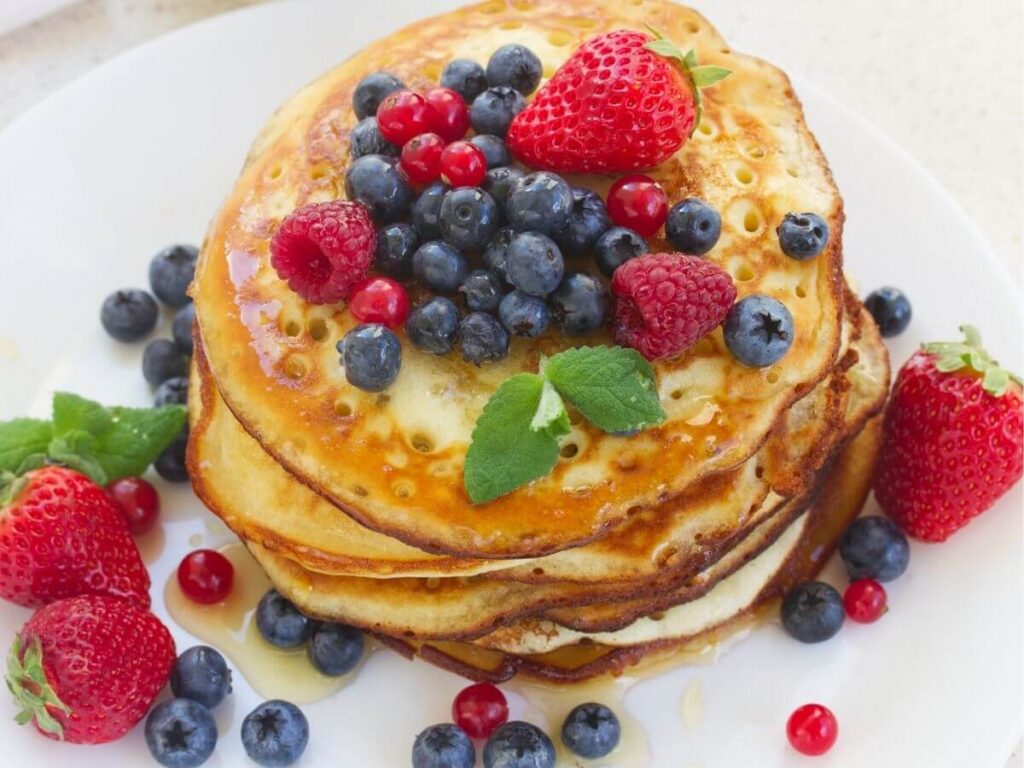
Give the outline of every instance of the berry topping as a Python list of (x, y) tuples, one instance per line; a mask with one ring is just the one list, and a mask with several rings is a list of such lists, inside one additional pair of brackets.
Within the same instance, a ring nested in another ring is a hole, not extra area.
[(395, 334), (384, 325), (373, 323), (359, 325), (347, 332), (342, 340), (338, 342), (337, 347), (348, 383), (359, 389), (370, 392), (379, 392), (388, 388), (396, 379), (401, 366), (401, 345)]
[(599, 269), (606, 277), (611, 278), (617, 268), (627, 261), (648, 253), (649, 249), (647, 242), (638, 233), (624, 227), (613, 227), (605, 232), (598, 240), (594, 248), (594, 258)]
[(567, 336), (581, 336), (594, 332), (604, 324), (611, 304), (611, 299), (607, 290), (601, 281), (587, 273), (575, 272), (568, 274), (549, 298), (552, 318)]
[(196, 603), (205, 604), (213, 604), (223, 601), (231, 592), (234, 579), (234, 567), (224, 555), (214, 550), (202, 549), (193, 551), (184, 557), (179, 565), (177, 572), (178, 583), (184, 595)]
[(153, 463), (154, 468), (161, 478), (169, 482), (185, 482), (189, 480), (187, 465), (187, 457), (188, 429), (186, 426), (160, 454)]
[(838, 735), (838, 725), (835, 717), (829, 709), (820, 704), (808, 704), (800, 707), (792, 713), (787, 723), (787, 736), (790, 743), (797, 752), (809, 756), (819, 756), (825, 754), (834, 744)]
[(649, 360), (668, 358), (686, 351), (705, 335), (721, 325), (733, 304), (736, 292), (730, 276), (714, 264), (694, 256), (671, 253), (646, 254), (626, 262), (615, 271), (612, 281), (612, 291), (616, 298), (614, 330), (618, 344), (635, 348)]
[(795, 585), (781, 602), (781, 615), (783, 626), (792, 637), (804, 643), (815, 643), (827, 640), (834, 636), (842, 626), (845, 615), (842, 598), (834, 588), (822, 582), (810, 581)]
[(724, 325), (724, 337), (726, 345), (732, 354), (741, 364), (751, 367), (764, 367), (774, 364), (784, 356), (792, 344), (794, 336), (793, 318), (784, 304), (771, 297), (762, 295), (750, 295), (737, 302), (729, 312)]
[(432, 89), (425, 94), (426, 101), (435, 109), (435, 119), (432, 129), (446, 142), (452, 142), (462, 139), (470, 127), (469, 111), (466, 102), (460, 94), (452, 89), (442, 87)]
[(173, 342), (167, 339), (155, 339), (147, 344), (143, 352), (142, 363), (142, 369), (145, 380), (153, 387), (158, 387), (164, 382), (171, 378), (188, 376), (189, 358), (178, 349)]
[(564, 270), (564, 261), (560, 250), (553, 240), (546, 236), (537, 232), (522, 232), (513, 237), (508, 248), (506, 260), (506, 269), (509, 282), (516, 288), (531, 295), (543, 297), (555, 290), (561, 282)]
[(839, 542), (839, 553), (851, 579), (872, 579), (882, 582), (892, 581), (904, 573), (909, 564), (910, 550), (907, 538), (897, 525), (887, 518), (875, 515), (858, 518), (845, 531)]
[(457, 694), (452, 704), (452, 720), (472, 738), (487, 739), (497, 727), (506, 722), (508, 718), (508, 705), (504, 694), (495, 686), (489, 683), (479, 683), (466, 687)]
[(370, 277), (359, 283), (354, 287), (348, 303), (350, 312), (361, 323), (381, 323), (392, 329), (400, 328), (408, 316), (410, 303), (407, 292), (401, 284), (390, 278), (384, 277)]
[(509, 348), (509, 335), (502, 326), (493, 316), (480, 312), (473, 312), (462, 319), (459, 330), (459, 344), (463, 359), (478, 366), (484, 362), (501, 360), (507, 356)]
[(426, 133), (415, 137), (405, 144), (401, 151), (400, 168), (410, 180), (418, 184), (426, 184), (439, 179), (441, 172), (441, 157), (445, 147), (445, 141), (436, 133)]
[(308, 720), (299, 708), (290, 702), (279, 700), (270, 700), (259, 705), (244, 718), (241, 728), (241, 742), (249, 758), (264, 768), (282, 768), (292, 765), (300, 759), (306, 748), (309, 740), (309, 727)]
[(413, 271), (417, 279), (430, 289), (439, 293), (450, 294), (455, 293), (469, 272), (468, 261), (462, 253), (446, 242), (439, 240), (423, 243), (413, 255)]
[(102, 326), (109, 335), (118, 341), (127, 342), (136, 341), (148, 335), (155, 327), (159, 310), (157, 303), (149, 293), (136, 289), (123, 289), (115, 292), (107, 297), (102, 304), (100, 316)]
[(175, 698), (160, 703), (150, 713), (145, 722), (145, 740), (151, 754), (155, 761), (166, 768), (196, 768), (205, 763), (214, 752), (218, 736), (216, 723), (208, 708), (199, 702), (188, 698)]
[(459, 288), (459, 292), (463, 294), (467, 307), (472, 311), (491, 312), (496, 312), (504, 294), (502, 279), (494, 272), (487, 270), (473, 270)]
[(881, 508), (912, 537), (928, 541), (942, 541), (990, 507), (1021, 478), (1024, 467), (1024, 415), (1020, 379), (1001, 368), (982, 347), (978, 330), (964, 325), (965, 342), (930, 343), (914, 354), (897, 374), (885, 415), (883, 437), (873, 488)]
[(569, 256), (582, 257), (592, 252), (599, 238), (612, 226), (604, 203), (598, 195), (586, 188), (574, 187), (572, 191), (573, 197), (573, 209), (566, 224), (553, 235), (565, 255)]
[(361, 631), (350, 626), (338, 623), (321, 623), (315, 627), (309, 640), (308, 651), (310, 660), (315, 668), (323, 674), (330, 676), (342, 676), (352, 671), (362, 657), (364, 648), (364, 639)]
[(184, 376), (178, 376), (166, 380), (159, 385), (156, 390), (154, 396), (154, 407), (160, 407), (167, 405), (184, 405), (187, 403), (188, 389), (188, 378)]
[(488, 168), (491, 169), (507, 166), (511, 161), (511, 157), (506, 144), (503, 139), (497, 136), (487, 135), (478, 135), (471, 138), (470, 142), (479, 148), (484, 153)]
[(521, 93), (507, 86), (489, 87), (473, 100), (470, 109), (471, 125), (478, 134), (491, 134), (504, 138), (513, 120), (526, 106), (525, 101)]
[(457, 340), (461, 317), (459, 310), (451, 300), (443, 297), (435, 297), (413, 309), (406, 323), (406, 333), (411, 343), (418, 348), (439, 356), (451, 352)]
[(316, 625), (314, 621), (300, 612), (294, 604), (272, 588), (260, 600), (256, 608), (255, 619), (257, 627), (262, 637), (273, 646), (286, 649), (300, 647), (308, 641)]
[[(366, 206), (374, 220), (380, 224), (386, 224), (401, 220), (407, 217), (413, 198), (413, 191), (404, 174), (400, 172), (394, 159), (380, 155), (369, 155), (356, 159), (349, 167), (346, 174), (346, 194), (349, 200), (361, 202)], [(338, 205), (341, 201), (335, 201), (324, 205)]]
[(477, 62), (467, 59), (454, 59), (445, 65), (440, 78), (440, 86), (454, 90), (461, 95), (466, 104), (471, 104), (487, 87), (487, 78), (484, 68)]
[(223, 701), (232, 690), (232, 675), (223, 656), (216, 650), (208, 646), (200, 645), (189, 648), (179, 656), (170, 676), (170, 686), (175, 696), (195, 700), (209, 708), (213, 708)]
[(621, 734), (621, 727), (618, 718), (608, 707), (598, 703), (585, 703), (574, 708), (565, 719), (561, 733), (562, 742), (575, 754), (585, 758), (598, 758), (606, 756), (618, 745)]
[(511, 721), (497, 728), (488, 740), (484, 748), (483, 759), (485, 768), (554, 768), (556, 761), (555, 748), (550, 738), (541, 730), (532, 724), (520, 721)]
[(500, 219), (500, 213), (496, 204), (489, 194), (477, 187), (462, 187), (449, 191), (443, 199), (439, 215), (440, 230), (445, 241), (462, 251), (476, 251), (485, 247), (497, 232)]
[(193, 341), (192, 334), (195, 317), (195, 305), (190, 301), (186, 306), (176, 312), (172, 321), (172, 337), (179, 350), (184, 354), (191, 356), (193, 352)]
[(506, 210), (509, 196), (516, 185), (524, 176), (523, 172), (515, 168), (501, 166), (496, 168), (492, 167), (488, 170), (483, 183), (483, 187), (492, 197), (502, 211)]
[(483, 260), (487, 268), (495, 272), (507, 283), (508, 279), (507, 270), (507, 253), (509, 245), (516, 234), (513, 229), (507, 227), (498, 231), (498, 232), (485, 249), (483, 255)]
[(667, 241), (680, 252), (695, 255), (702, 255), (708, 252), (718, 241), (721, 231), (721, 218), (718, 212), (702, 200), (695, 198), (688, 198), (672, 206), (665, 222), (665, 232)]
[(539, 86), (542, 75), (542, 64), (537, 55), (523, 45), (515, 44), (504, 45), (493, 53), (488, 62), (486, 72), (488, 84), (492, 86), (509, 86), (525, 96), (531, 93)]
[(900, 335), (907, 327), (911, 321), (912, 313), (911, 305), (905, 294), (898, 289), (890, 287), (884, 287), (871, 292), (864, 301), (864, 305), (875, 321), (882, 336), (887, 338)]
[(851, 583), (847, 588), (844, 594), (843, 600), (846, 613), (851, 620), (861, 623), (872, 623), (878, 620), (887, 610), (887, 595), (883, 586), (878, 582), (872, 579), (859, 579)]
[(787, 213), (777, 230), (780, 246), (785, 254), (797, 260), (801, 261), (810, 259), (818, 255), (826, 247), (829, 237), (829, 227), (826, 221), (815, 213)]
[[(321, 304), (338, 302), (346, 297), (356, 283), (364, 278), (372, 263), (376, 246), (376, 233), (366, 208), (356, 203), (344, 201), (306, 204), (285, 217), (271, 241), (271, 263), (280, 278), (288, 282), (290, 288), (312, 303)], [(375, 155), (355, 161), (353, 167), (368, 160), (372, 161)]]
[(506, 212), (509, 224), (518, 231), (535, 231), (550, 236), (567, 226), (574, 209), (574, 198), (571, 186), (557, 175), (545, 172), (538, 172), (526, 176), (516, 184), (508, 198)]
[(378, 231), (375, 264), (377, 269), (394, 278), (401, 280), (406, 280), (412, 277), (412, 257), (419, 243), (419, 238), (415, 227), (407, 223), (395, 223), (386, 226)]
[(439, 180), (425, 188), (420, 194), (413, 205), (411, 215), (413, 224), (421, 242), (441, 239), (442, 235), (440, 225), (440, 210), (443, 200), (450, 188)]
[(487, 163), (485, 154), (480, 148), (468, 141), (457, 141), (446, 146), (441, 156), (441, 176), (443, 181), (453, 187), (477, 187), (483, 183), (487, 169)]
[(363, 119), (353, 128), (349, 135), (350, 153), (353, 160), (364, 156), (376, 154), (390, 156), (398, 156), (400, 149), (385, 139), (381, 133), (375, 117), (370, 116)]
[(439, 122), (436, 111), (423, 95), (409, 90), (398, 90), (387, 95), (380, 104), (376, 114), (376, 118), (381, 132), (385, 139), (394, 144), (403, 146), (414, 137), (427, 132), (434, 131)]
[(456, 725), (447, 723), (430, 726), (417, 735), (412, 750), (412, 768), (472, 768), (476, 763), (475, 749), (468, 735)]
[(114, 481), (107, 486), (106, 491), (117, 506), (123, 517), (131, 534), (138, 536), (147, 532), (155, 526), (160, 513), (160, 498), (154, 487), (145, 479), (138, 477), (126, 477)]
[(502, 324), (511, 335), (526, 337), (535, 337), (541, 335), (547, 328), (550, 322), (551, 316), (548, 306), (543, 299), (535, 297), (518, 290), (514, 290), (506, 295), (500, 302), (498, 315)]
[(629, 228), (646, 237), (650, 237), (656, 233), (666, 221), (668, 210), (667, 196), (661, 186), (652, 179), (646, 176), (634, 174), (622, 177), (613, 184), (609, 191), (607, 205), (609, 217), (616, 225)]
[(153, 256), (149, 266), (149, 281), (154, 295), (166, 305), (175, 309), (181, 308), (190, 301), (187, 290), (194, 276), (198, 255), (198, 248), (190, 245), (175, 245), (164, 249)]
[(357, 86), (353, 94), (353, 108), (356, 115), (361, 119), (377, 114), (379, 106), (385, 98), (392, 93), (405, 89), (404, 83), (392, 74), (385, 72), (375, 72), (364, 77)]

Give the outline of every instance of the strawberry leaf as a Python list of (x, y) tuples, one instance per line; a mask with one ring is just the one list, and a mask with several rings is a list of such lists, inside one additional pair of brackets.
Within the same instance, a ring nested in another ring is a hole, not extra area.
[(690, 72), (693, 82), (698, 89), (707, 87), (715, 83), (720, 81), (731, 74), (731, 70), (719, 66), (711, 65), (703, 65), (699, 66), (690, 66)]
[(939, 372), (950, 373), (966, 369), (982, 376), (982, 388), (996, 397), (1001, 397), (1007, 390), (1011, 381), (1021, 385), (1021, 378), (1001, 367), (983, 347), (980, 333), (976, 327), (965, 325), (960, 328), (964, 336), (964, 342), (936, 342), (924, 344), (922, 350), (935, 356), (934, 366)]

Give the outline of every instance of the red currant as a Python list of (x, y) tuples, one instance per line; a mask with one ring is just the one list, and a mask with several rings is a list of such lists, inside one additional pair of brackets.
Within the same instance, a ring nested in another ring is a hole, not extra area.
[(178, 583), (184, 594), (192, 601), (203, 604), (212, 604), (224, 600), (232, 590), (234, 574), (233, 565), (225, 556), (215, 550), (204, 549), (191, 552), (180, 563), (177, 573)]
[(441, 157), (441, 179), (452, 187), (472, 187), (479, 186), (484, 180), (487, 169), (486, 155), (477, 146), (467, 141), (456, 141), (445, 148)]
[(376, 117), (379, 129), (386, 139), (397, 146), (403, 146), (413, 137), (432, 130), (437, 118), (435, 110), (422, 95), (408, 90), (401, 90), (389, 94), (379, 106)]
[(787, 724), (787, 735), (790, 743), (799, 753), (810, 756), (819, 756), (827, 752), (834, 744), (838, 735), (838, 724), (834, 715), (827, 707), (819, 704), (806, 704), (795, 710), (790, 717)]
[(400, 166), (411, 181), (420, 184), (427, 184), (434, 181), (441, 175), (441, 158), (445, 145), (441, 137), (434, 133), (426, 133), (415, 137), (405, 144), (401, 152)]
[(872, 623), (880, 618), (887, 610), (887, 594), (883, 586), (878, 581), (871, 579), (859, 579), (852, 582), (845, 591), (843, 600), (846, 613), (852, 620), (862, 623)]
[(385, 277), (369, 277), (357, 284), (348, 300), (348, 306), (353, 316), (362, 323), (381, 323), (393, 329), (403, 326), (409, 312), (410, 302), (405, 288), (395, 280)]
[(466, 133), (470, 125), (469, 111), (461, 95), (451, 89), (439, 87), (428, 91), (425, 95), (427, 102), (435, 109), (436, 117), (434, 128), (435, 132), (446, 142), (453, 142), (462, 138)]
[(472, 738), (485, 739), (499, 726), (508, 720), (508, 706), (505, 696), (497, 687), (489, 683), (477, 683), (466, 688), (459, 692), (453, 701), (452, 710), (453, 721)]
[(112, 482), (107, 487), (107, 493), (119, 508), (132, 535), (141, 535), (151, 530), (157, 521), (160, 509), (160, 500), (156, 489), (147, 481), (138, 477), (125, 477)]
[(668, 203), (666, 194), (659, 184), (647, 176), (634, 174), (623, 177), (614, 183), (608, 192), (607, 209), (610, 218), (616, 225), (632, 229), (644, 237), (652, 237), (663, 225), (668, 215)]

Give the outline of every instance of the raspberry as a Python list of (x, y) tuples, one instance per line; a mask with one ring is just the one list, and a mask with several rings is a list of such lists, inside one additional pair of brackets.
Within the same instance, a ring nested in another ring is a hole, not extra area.
[(665, 358), (682, 353), (723, 322), (736, 297), (736, 291), (730, 276), (717, 266), (698, 257), (675, 253), (659, 253), (644, 255), (627, 261), (615, 271), (612, 281), (612, 291), (617, 299), (614, 326), (616, 340), (619, 344), (637, 349), (650, 361)]
[(337, 201), (307, 204), (295, 210), (284, 219), (271, 242), (271, 263), (281, 279), (287, 281), (290, 288), (312, 303), (320, 304), (334, 303), (346, 298), (354, 285), (365, 277), (372, 263), (376, 247), (376, 232), (367, 210), (359, 202)]

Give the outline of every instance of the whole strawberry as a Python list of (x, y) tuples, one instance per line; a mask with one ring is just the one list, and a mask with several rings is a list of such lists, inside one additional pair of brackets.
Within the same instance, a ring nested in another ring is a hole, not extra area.
[(1006, 372), (983, 350), (978, 332), (973, 327), (964, 326), (965, 343), (929, 343), (913, 355), (898, 373), (886, 411), (883, 441), (873, 487), (881, 508), (913, 537), (928, 541), (942, 541), (988, 508), (1021, 478), (1024, 467), (1024, 423), (1020, 379)]
[(152, 614), (121, 598), (88, 595), (55, 602), (39, 610), (17, 635), (8, 656), (7, 683), (21, 711), (16, 719), (21, 725), (32, 721), (44, 736), (74, 743), (97, 744), (120, 739), (144, 717), (166, 683), (176, 658), (174, 642), (166, 627)]
[(61, 599), (86, 594), (102, 594), (126, 598), (143, 607), (148, 607), (150, 579), (120, 511), (104, 490), (82, 474), (62, 467), (50, 466), (29, 472), (20, 477), (0, 473), (0, 597), (26, 607), (36, 607)]
[(670, 41), (633, 30), (617, 30), (590, 39), (564, 63), (528, 106), (513, 119), (506, 140), (514, 156), (531, 167), (562, 172), (593, 173), (623, 172), (653, 167), (671, 157), (692, 134), (699, 120), (700, 102), (699, 88), (712, 84), (729, 74), (728, 70), (712, 66), (698, 66), (693, 50), (684, 56)]

